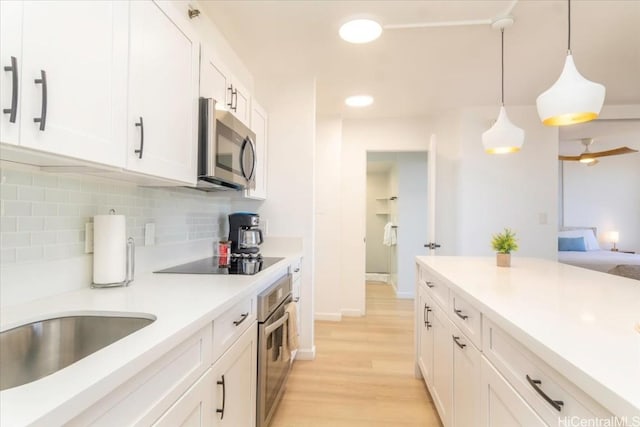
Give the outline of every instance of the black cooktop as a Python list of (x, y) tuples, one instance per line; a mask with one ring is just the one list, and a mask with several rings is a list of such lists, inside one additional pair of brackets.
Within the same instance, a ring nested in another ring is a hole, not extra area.
[(248, 258), (230, 258), (211, 257), (154, 272), (157, 273), (191, 274), (213, 274), (236, 275), (253, 275), (269, 267), (283, 259), (274, 257)]

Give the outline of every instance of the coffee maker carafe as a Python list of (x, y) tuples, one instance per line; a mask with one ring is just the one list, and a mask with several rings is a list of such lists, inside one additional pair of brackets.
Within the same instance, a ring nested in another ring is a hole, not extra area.
[(238, 212), (229, 215), (229, 239), (231, 242), (231, 253), (232, 257), (260, 257), (260, 250), (259, 245), (263, 243), (263, 237), (262, 230), (258, 228), (259, 224), (259, 216), (254, 213)]

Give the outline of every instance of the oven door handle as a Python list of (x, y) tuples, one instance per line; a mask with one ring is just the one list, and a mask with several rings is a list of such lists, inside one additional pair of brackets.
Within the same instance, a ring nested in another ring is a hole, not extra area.
[(267, 337), (270, 335), (287, 321), (289, 317), (289, 313), (285, 313), (282, 317), (273, 323), (265, 327), (265, 337)]

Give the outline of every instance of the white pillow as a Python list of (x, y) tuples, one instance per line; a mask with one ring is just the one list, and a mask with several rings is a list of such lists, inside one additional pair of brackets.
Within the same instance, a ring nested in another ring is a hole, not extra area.
[(584, 237), (586, 251), (591, 251), (602, 250), (599, 246), (598, 242), (592, 229), (577, 229), (573, 230), (558, 231), (558, 237)]

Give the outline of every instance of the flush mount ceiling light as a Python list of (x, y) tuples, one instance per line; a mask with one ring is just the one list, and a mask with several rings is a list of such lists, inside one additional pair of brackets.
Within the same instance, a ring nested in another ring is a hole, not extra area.
[(356, 44), (368, 43), (378, 38), (382, 33), (382, 28), (380, 24), (375, 21), (368, 19), (355, 19), (357, 20), (352, 20), (342, 25), (339, 30), (339, 34), (342, 39), (348, 42)]
[(494, 28), (499, 28), (501, 31), (501, 106), (498, 118), (492, 127), (482, 134), (482, 142), (486, 153), (493, 154), (500, 154), (511, 153), (520, 151), (524, 141), (524, 131), (510, 122), (504, 107), (504, 28), (513, 24), (513, 18), (507, 17), (495, 21)]
[(356, 96), (351, 96), (345, 99), (345, 103), (347, 106), (354, 107), (365, 107), (371, 105), (373, 102), (373, 97), (372, 97), (368, 95), (354, 95)]
[(539, 95), (537, 99), (537, 110), (543, 124), (550, 126), (562, 126), (586, 122), (597, 118), (602, 108), (605, 96), (605, 87), (600, 84), (587, 80), (578, 72), (572, 56), (570, 43), (571, 29), (571, 4), (568, 0), (568, 51), (563, 71), (558, 79), (551, 88)]

